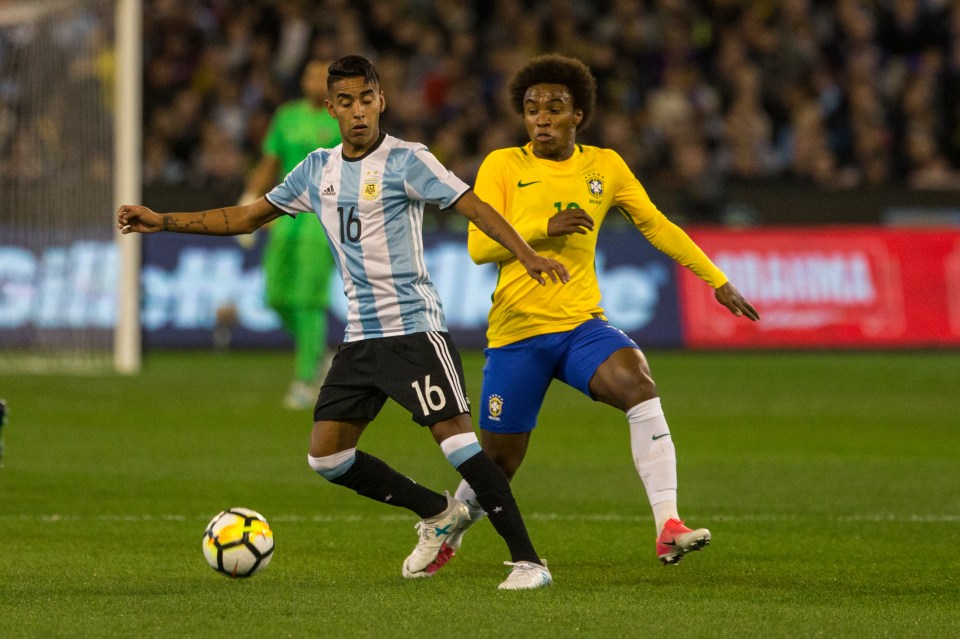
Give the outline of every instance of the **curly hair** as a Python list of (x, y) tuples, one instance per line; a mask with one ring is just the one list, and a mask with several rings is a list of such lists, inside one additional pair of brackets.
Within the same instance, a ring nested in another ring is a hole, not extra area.
[(583, 117), (578, 128), (584, 128), (590, 120), (596, 104), (596, 82), (589, 68), (580, 60), (558, 54), (546, 54), (534, 58), (518, 71), (511, 80), (509, 87), (510, 103), (515, 112), (522, 115), (524, 111), (524, 99), (526, 92), (531, 86), (542, 83), (563, 85), (569, 90), (573, 99), (573, 107), (582, 111)]

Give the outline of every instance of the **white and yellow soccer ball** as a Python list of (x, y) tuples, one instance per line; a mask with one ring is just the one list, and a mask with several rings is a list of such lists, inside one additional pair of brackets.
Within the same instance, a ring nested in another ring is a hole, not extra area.
[(266, 519), (257, 512), (246, 508), (236, 507), (220, 512), (210, 521), (203, 535), (202, 548), (205, 557), (210, 566), (222, 574), (235, 578), (250, 577), (266, 567), (271, 561), (274, 550), (274, 538), (273, 533)]

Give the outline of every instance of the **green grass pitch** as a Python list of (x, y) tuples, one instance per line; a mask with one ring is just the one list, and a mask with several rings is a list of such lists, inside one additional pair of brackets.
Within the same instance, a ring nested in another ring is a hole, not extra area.
[[(0, 395), (9, 402), (5, 467), (0, 470), (0, 637), (760, 637), (948, 637), (960, 631), (960, 353), (690, 353), (648, 352), (678, 450), (681, 512), (691, 524), (712, 529), (713, 545), (669, 568), (656, 561), (652, 518), (630, 456), (624, 417), (558, 384), (552, 388), (525, 464), (513, 484), (534, 541), (554, 572), (555, 586), (541, 591), (499, 593), (507, 550), (487, 522), (470, 531), (458, 556), (433, 579), (403, 580), (399, 567), (416, 540), (414, 515), (360, 498), (319, 478), (305, 463), (311, 417), (279, 407), (293, 360), (285, 353), (153, 353), (138, 377), (13, 376), (0, 372)], [(250, 580), (229, 580), (207, 567), (199, 543), (206, 523), (219, 509), (247, 506), (266, 515), (278, 541), (271, 566)], [(362, 446), (431, 488), (453, 490), (458, 479), (428, 435), (391, 403), (366, 432)], [(464, 356), (471, 398), (478, 397), (481, 356)]]

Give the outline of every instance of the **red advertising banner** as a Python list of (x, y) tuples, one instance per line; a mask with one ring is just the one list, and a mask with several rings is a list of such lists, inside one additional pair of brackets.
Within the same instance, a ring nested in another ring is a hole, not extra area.
[(712, 290), (684, 268), (679, 279), (682, 317), (686, 346), (703, 348), (780, 347), (901, 347), (960, 346), (960, 229), (890, 229), (837, 226), (810, 228), (768, 228), (760, 230), (691, 229), (690, 234), (762, 315), (759, 323), (734, 317), (714, 300)]

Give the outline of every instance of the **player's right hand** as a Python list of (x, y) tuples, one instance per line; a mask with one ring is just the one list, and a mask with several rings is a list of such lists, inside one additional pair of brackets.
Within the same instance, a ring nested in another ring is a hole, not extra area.
[(135, 233), (152, 233), (162, 230), (162, 223), (163, 217), (146, 207), (135, 205), (121, 205), (117, 212), (117, 225), (119, 230), (124, 234)]
[(551, 258), (547, 258), (535, 253), (533, 257), (522, 262), (527, 271), (528, 275), (543, 285), (547, 284), (541, 273), (546, 273), (554, 283), (560, 282), (565, 283), (570, 280), (570, 275), (566, 267), (561, 263)]
[(576, 208), (567, 208), (551, 217), (548, 222), (548, 236), (554, 237), (576, 233), (579, 234), (586, 234), (594, 229), (594, 220), (587, 212), (582, 209)]

